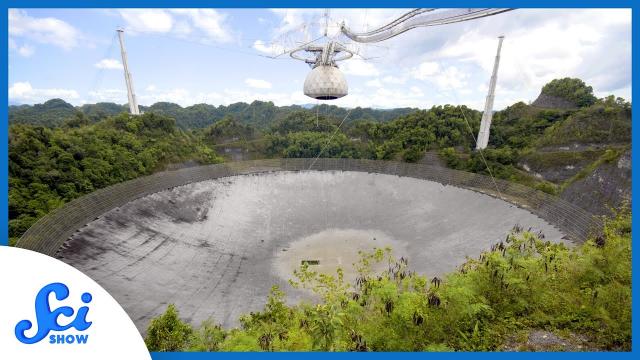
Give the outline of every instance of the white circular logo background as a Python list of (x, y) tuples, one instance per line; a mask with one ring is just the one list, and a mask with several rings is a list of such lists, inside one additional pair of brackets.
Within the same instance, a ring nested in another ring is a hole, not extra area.
[[(0, 358), (5, 359), (131, 359), (151, 359), (143, 340), (134, 324), (119, 304), (97, 283), (76, 269), (54, 258), (32, 251), (4, 246), (0, 246), (0, 344)], [(59, 315), (57, 322), (61, 325), (69, 324), (74, 320), (83, 306), (89, 307), (85, 320), (92, 323), (86, 330), (80, 331), (72, 327), (63, 331), (52, 331), (39, 342), (32, 344), (26, 344), (18, 340), (15, 333), (16, 326), (20, 321), (27, 320), (32, 323), (32, 327), (23, 333), (28, 339), (38, 332), (38, 320), (36, 316), (36, 296), (43, 287), (53, 283), (62, 283), (70, 289), (68, 297), (59, 301), (53, 293), (48, 296), (49, 304), (52, 311), (63, 306), (71, 307), (74, 311), (72, 316)], [(73, 339), (72, 343), (63, 342), (59, 343), (50, 338), (51, 335)], [(84, 293), (91, 293), (91, 299), (89, 303), (82, 302), (81, 298)], [(84, 336), (87, 343), (78, 343), (76, 335)]]

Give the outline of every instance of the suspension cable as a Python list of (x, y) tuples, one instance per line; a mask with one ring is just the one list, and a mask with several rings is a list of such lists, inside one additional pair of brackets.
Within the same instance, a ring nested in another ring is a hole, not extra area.
[[(483, 149), (478, 149), (479, 153), (484, 164), (487, 169), (489, 174), (498, 194), (500, 199), (504, 200), (504, 199), (499, 189), (497, 182), (485, 157), (483, 153)], [(477, 143), (477, 139), (472, 128), (471, 127), (463, 108), (463, 105), (458, 105), (461, 113), (464, 119), (469, 130), (471, 136), (474, 141), (473, 144)], [(460, 103), (458, 102), (456, 94), (456, 102)], [(455, 94), (455, 89), (454, 92)]]
[(336, 134), (340, 129), (354, 108), (350, 108), (347, 113), (339, 125), (334, 131), (330, 137), (313, 161), (307, 170), (310, 170), (317, 161), (328, 146)]

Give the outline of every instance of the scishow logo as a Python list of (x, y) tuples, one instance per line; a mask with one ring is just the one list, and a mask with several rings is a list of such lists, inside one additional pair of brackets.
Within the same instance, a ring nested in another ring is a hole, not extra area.
[[(91, 326), (93, 322), (87, 322), (86, 318), (89, 310), (89, 306), (82, 306), (76, 312), (71, 306), (61, 306), (52, 310), (48, 300), (51, 293), (59, 302), (69, 298), (69, 289), (64, 283), (52, 283), (45, 286), (37, 293), (35, 301), (35, 320), (37, 324), (37, 332), (31, 337), (26, 336), (24, 333), (33, 327), (32, 321), (26, 319), (19, 321), (15, 327), (15, 335), (18, 340), (25, 344), (34, 344), (39, 342), (48, 337), (49, 344), (86, 344), (89, 338), (89, 334), (80, 334)], [(86, 292), (81, 295), (81, 302), (88, 305), (92, 300), (92, 296), (89, 292)], [(63, 320), (66, 316), (67, 319), (73, 318), (72, 322), (60, 324), (62, 314)], [(75, 331), (66, 331), (71, 329), (75, 329)]]

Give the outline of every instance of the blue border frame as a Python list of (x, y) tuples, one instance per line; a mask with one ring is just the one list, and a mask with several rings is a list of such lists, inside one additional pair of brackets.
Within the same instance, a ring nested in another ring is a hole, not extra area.
[(528, 0), (435, 0), (428, 1), (417, 0), (326, 0), (319, 4), (297, 0), (181, 0), (82, 0), (58, 0), (54, 2), (45, 0), (7, 0), (4, 7), (9, 8), (15, 7), (28, 8), (155, 8), (172, 7), (176, 8), (193, 7), (240, 8), (321, 8), (329, 7), (334, 8), (394, 8), (431, 7), (508, 7), (531, 8), (634, 8), (632, 0), (612, 0), (608, 1), (598, 0), (540, 0), (536, 1)]
[[(57, 0), (53, 3), (45, 0), (8, 0), (2, 3), (0, 11), (0, 28), (3, 35), (1, 50), (5, 65), (0, 78), (7, 86), (0, 89), (0, 98), (4, 98), (4, 105), (0, 110), (0, 116), (5, 122), (0, 128), (0, 211), (0, 245), (7, 245), (8, 239), (8, 210), (8, 8), (119, 8), (206, 7), (233, 8), (282, 8), (286, 7), (299, 8), (327, 7), (342, 8), (353, 8), (366, 7), (370, 8), (435, 7), (507, 7), (532, 8), (632, 8), (632, 59), (638, 59), (639, 49), (636, 45), (640, 30), (640, 3), (628, 0), (541, 0), (537, 1), (527, 0), (436, 0), (432, 1), (416, 0), (326, 0), (319, 6), (313, 3), (296, 0), (159, 0)], [(624, 353), (432, 353), (428, 355), (420, 353), (303, 353), (152, 353), (153, 360), (198, 359), (234, 359), (251, 358), (274, 359), (293, 359), (302, 355), (309, 359), (319, 359), (328, 356), (343, 358), (391, 359), (397, 356), (401, 356), (414, 359), (425, 356), (433, 356), (441, 358), (503, 358), (515, 356), (521, 359), (538, 358), (542, 356), (555, 358), (568, 357), (579, 359), (594, 358), (602, 355), (619, 359), (631, 358), (640, 345), (637, 335), (640, 321), (636, 310), (640, 293), (637, 286), (633, 286), (632, 293), (633, 301), (632, 330), (634, 335), (632, 339), (632, 352)], [(640, 135), (640, 127), (635, 125), (636, 111), (632, 111), (632, 168), (636, 169), (640, 164), (638, 147), (634, 146)], [(632, 69), (632, 100), (640, 75)], [(640, 188), (637, 184), (636, 172), (632, 170), (632, 194), (636, 194)], [(633, 258), (633, 284), (637, 283), (638, 256)], [(632, 213), (636, 213), (640, 208), (635, 198), (632, 202)], [(634, 235), (638, 228), (638, 222), (633, 216), (632, 229)], [(637, 244), (635, 238), (631, 241), (635, 249)], [(635, 69), (635, 61), (631, 65)]]

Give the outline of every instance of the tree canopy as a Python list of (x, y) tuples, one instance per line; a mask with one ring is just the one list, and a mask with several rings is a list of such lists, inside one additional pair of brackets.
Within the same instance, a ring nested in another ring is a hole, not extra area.
[[(250, 104), (241, 102), (225, 105), (216, 106), (207, 104), (196, 104), (185, 107), (169, 102), (159, 102), (149, 106), (140, 106), (141, 112), (150, 112), (174, 118), (178, 127), (184, 129), (191, 129), (204, 128), (230, 115), (242, 124), (251, 125), (257, 128), (266, 128), (277, 121), (283, 119), (291, 113), (300, 112), (343, 118), (349, 113), (348, 122), (360, 120), (376, 121), (380, 122), (389, 121), (401, 115), (407, 114), (417, 109), (403, 108), (386, 110), (382, 109), (360, 108), (348, 109), (326, 104), (307, 106), (294, 105), (286, 106), (277, 106), (272, 102), (254, 101)], [(128, 106), (104, 102), (93, 104), (86, 104), (76, 107), (60, 99), (52, 99), (43, 104), (29, 105), (13, 105), (9, 107), (9, 123), (35, 124), (51, 127), (57, 126), (78, 112), (85, 114), (93, 122), (128, 111)]]
[(172, 118), (150, 113), (139, 116), (121, 114), (91, 125), (82, 116), (66, 123), (64, 127), (50, 128), (39, 126), (14, 124), (9, 127), (9, 226), (10, 238), (14, 241), (35, 221), (57, 207), (79, 196), (110, 185), (152, 173), (167, 164), (188, 160), (195, 160), (204, 164), (222, 161), (212, 149), (206, 146), (197, 138), (177, 129)]
[(593, 94), (593, 90), (591, 86), (587, 86), (581, 79), (566, 77), (568, 78), (554, 79), (542, 88), (542, 94), (560, 98), (573, 102), (577, 107), (584, 107), (592, 105), (596, 102), (597, 98)]

